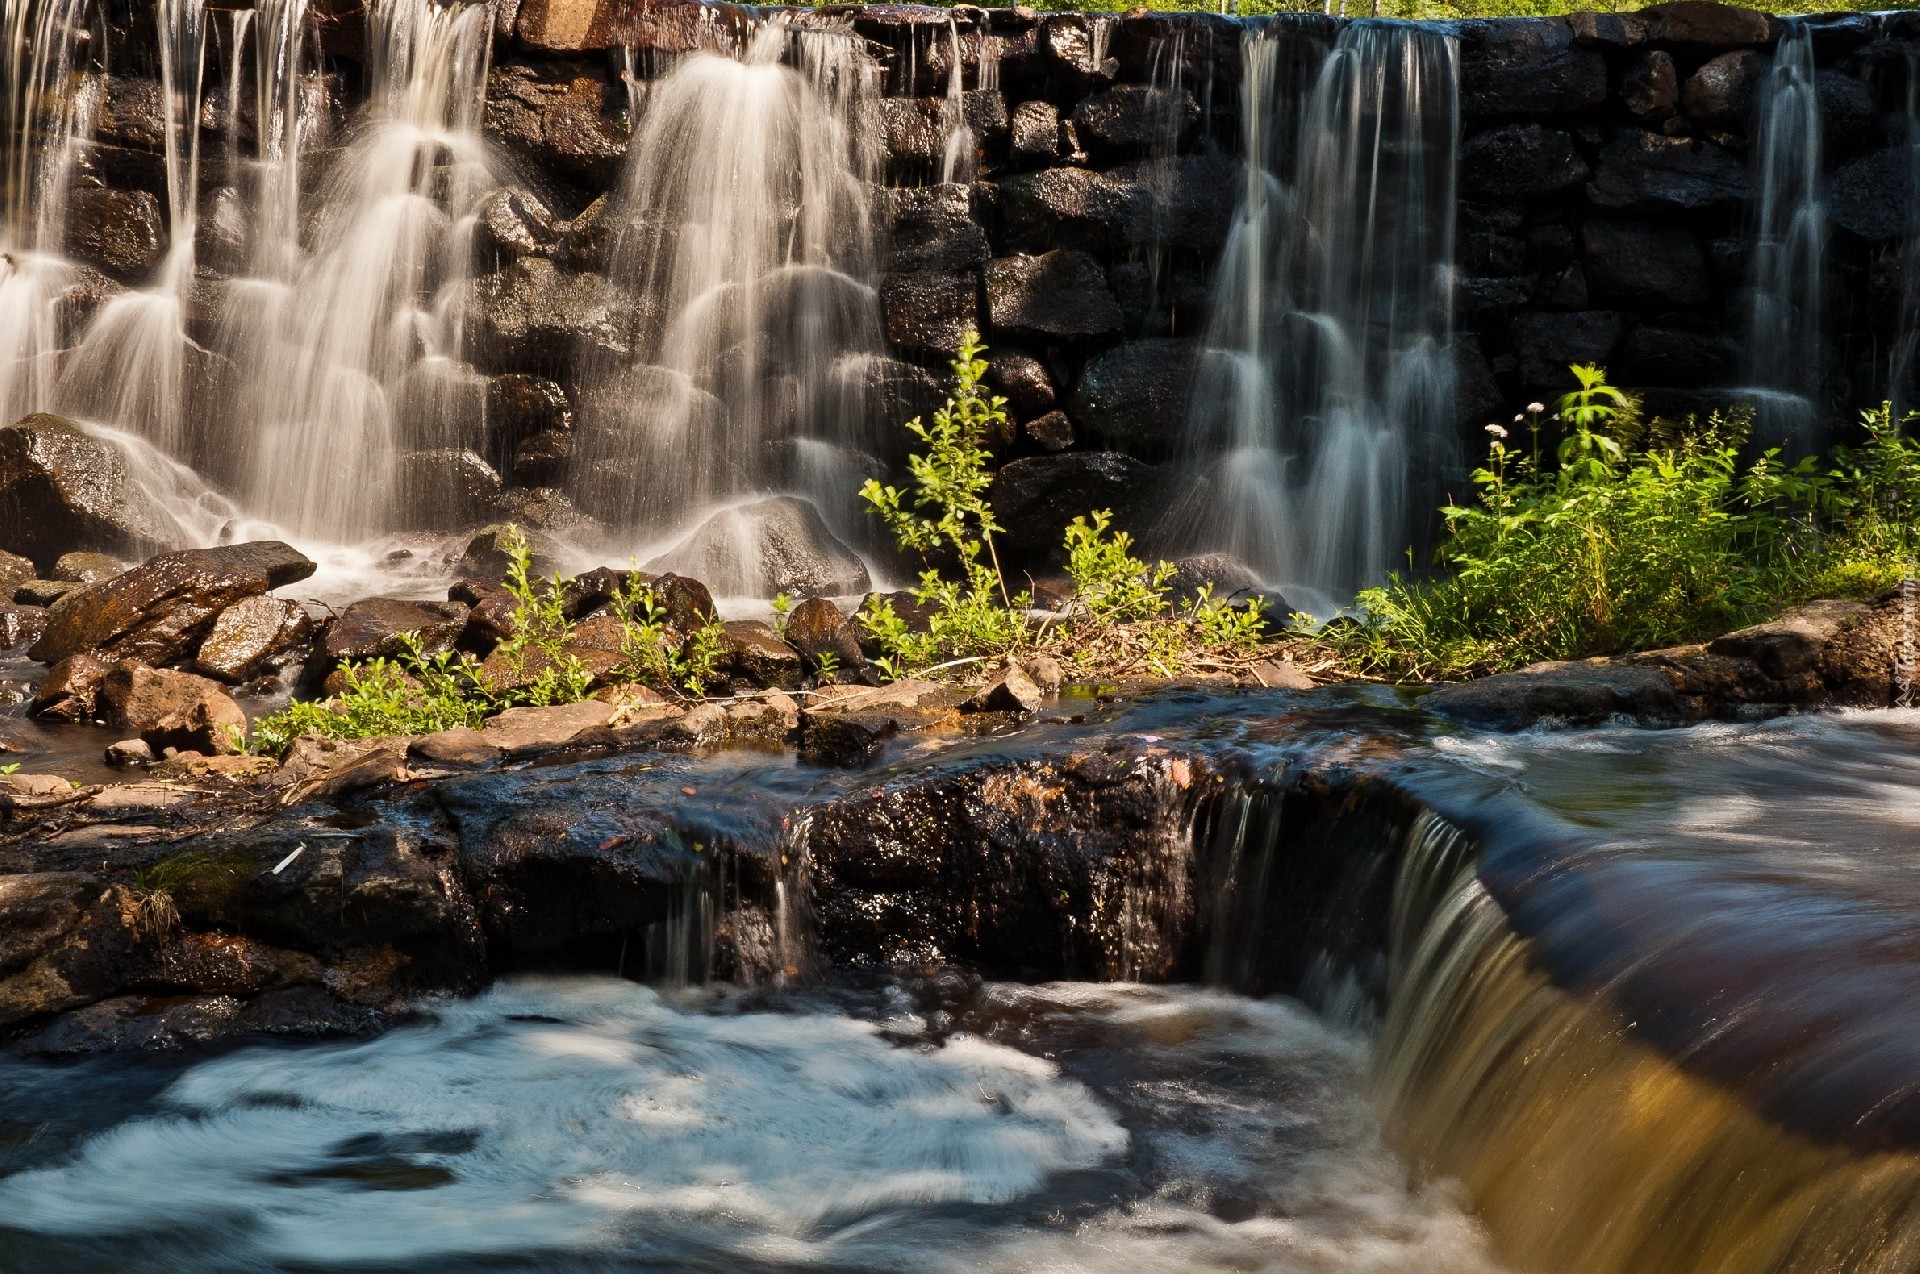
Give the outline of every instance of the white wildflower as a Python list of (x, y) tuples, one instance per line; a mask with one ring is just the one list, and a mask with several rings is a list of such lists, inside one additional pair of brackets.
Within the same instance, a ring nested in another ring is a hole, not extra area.
[(1504, 439), (1509, 436), (1509, 431), (1504, 427), (1498, 424), (1488, 424), (1485, 428), (1488, 433), (1499, 439)]

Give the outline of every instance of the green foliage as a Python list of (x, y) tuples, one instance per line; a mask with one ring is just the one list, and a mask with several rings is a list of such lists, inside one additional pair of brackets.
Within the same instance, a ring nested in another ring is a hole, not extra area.
[(1111, 511), (1102, 510), (1074, 519), (1066, 530), (1065, 543), (1068, 553), (1068, 573), (1075, 586), (1075, 600), (1099, 624), (1143, 621), (1160, 617), (1168, 610), (1169, 583), (1176, 569), (1164, 560), (1151, 567), (1131, 555), (1132, 536), (1123, 531), (1107, 536), (1112, 519)]
[(1493, 426), (1488, 462), (1474, 473), (1478, 502), (1446, 508), (1441, 577), (1423, 582), (1396, 578), (1358, 598), (1363, 620), (1329, 627), (1323, 638), (1365, 669), (1414, 677), (1495, 671), (1541, 660), (1604, 655), (1698, 640), (1758, 620), (1817, 594), (1862, 595), (1886, 586), (1911, 569), (1920, 503), (1920, 445), (1894, 425), (1889, 407), (1867, 414), (1865, 446), (1837, 449), (1830, 467), (1808, 460), (1786, 470), (1773, 450), (1742, 465), (1746, 415), (1714, 416), (1679, 440), (1635, 447), (1640, 427), (1634, 403), (1593, 367), (1574, 368), (1580, 387), (1562, 399), (1557, 412), (1566, 430), (1554, 465), (1507, 449), (1505, 428)]
[(344, 689), (326, 701), (291, 701), (283, 711), (254, 721), (250, 748), (259, 754), (282, 755), (298, 737), (349, 738), (430, 733), (458, 727), (476, 728), (496, 707), (495, 701), (478, 686), (476, 666), (470, 656), (442, 652), (426, 656), (415, 633), (401, 636), (406, 650), (395, 659), (377, 658), (343, 668)]
[(509, 560), (504, 585), (516, 602), (510, 634), (496, 646), (495, 654), (506, 670), (506, 676), (487, 690), (499, 707), (522, 705), (541, 706), (576, 702), (585, 696), (593, 679), (578, 657), (566, 647), (573, 628), (566, 614), (562, 579), (558, 574), (537, 584), (531, 577), (531, 548), (521, 527), (509, 524), (503, 536)]
[(676, 689), (697, 697), (718, 680), (727, 655), (725, 627), (716, 620), (707, 622), (688, 636), (683, 646), (668, 625), (666, 611), (656, 591), (634, 574), (616, 590), (609, 603), (622, 628), (622, 679)]
[(21, 767), (21, 763), (10, 763), (5, 765), (0, 765), (0, 776), (12, 775), (18, 772)]
[(776, 593), (770, 604), (773, 616), (772, 626), (778, 635), (784, 637), (793, 605), (793, 599), (783, 591)]

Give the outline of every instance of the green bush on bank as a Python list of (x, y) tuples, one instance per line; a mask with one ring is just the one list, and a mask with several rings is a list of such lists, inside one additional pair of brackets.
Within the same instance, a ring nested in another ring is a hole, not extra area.
[[(1394, 578), (1356, 599), (1361, 618), (1329, 625), (1320, 636), (1361, 671), (1409, 679), (1496, 672), (1538, 661), (1615, 654), (1700, 640), (1768, 617), (1814, 596), (1870, 596), (1910, 574), (1920, 536), (1920, 444), (1893, 419), (1890, 405), (1865, 413), (1866, 443), (1786, 467), (1775, 449), (1743, 462), (1748, 413), (1717, 414), (1680, 432), (1643, 422), (1632, 399), (1607, 385), (1598, 368), (1575, 368), (1581, 384), (1547, 421), (1539, 405), (1514, 421), (1531, 437), (1523, 443), (1495, 424), (1486, 465), (1474, 472), (1477, 502), (1447, 508), (1436, 579)], [(1556, 421), (1565, 434), (1552, 456), (1544, 455), (1540, 435)]]

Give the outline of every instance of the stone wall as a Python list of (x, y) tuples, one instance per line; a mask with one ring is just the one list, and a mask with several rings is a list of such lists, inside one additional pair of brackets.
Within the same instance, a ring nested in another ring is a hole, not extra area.
[[(887, 231), (877, 286), (902, 409), (932, 402), (947, 352), (970, 326), (984, 332), (1018, 426), (1001, 459), (1115, 450), (1130, 456), (1072, 462), (1078, 500), (1123, 503), (1141, 487), (1139, 469), (1178, 452), (1191, 364), (1205, 325), (1216, 267), (1242, 190), (1240, 22), (1199, 14), (1082, 15), (874, 4), (795, 12), (798, 24), (849, 22), (884, 68), (884, 94), (860, 129), (884, 148), (873, 205)], [(1463, 433), (1517, 404), (1564, 390), (1568, 362), (1600, 361), (1665, 413), (1710, 407), (1741, 376), (1754, 100), (1782, 23), (1751, 11), (1686, 0), (1639, 13), (1455, 23), (1461, 51), (1457, 323)], [(524, 188), (490, 200), (479, 228), (470, 354), (489, 376), (490, 460), (513, 485), (557, 485), (568, 467), (575, 355), (622, 314), (604, 279), (608, 192), (617, 181), (631, 128), (630, 100), (686, 51), (734, 45), (760, 16), (727, 6), (613, 4), (612, 0), (523, 0), (500, 7), (485, 128), (518, 169)], [(1920, 51), (1920, 13), (1812, 19), (1830, 187), (1828, 407), (1836, 419), (1879, 397), (1902, 284), (1898, 258), (1907, 217), (1905, 81)], [(135, 58), (109, 95), (93, 188), (75, 196), (75, 253), (128, 281), (160, 257), (158, 132), (141, 124), (152, 91)], [(983, 58), (997, 68), (997, 87), (967, 89), (960, 108), (977, 141), (968, 184), (936, 184), (951, 117), (944, 99), (956, 49), (972, 86)], [(322, 13), (339, 119), (347, 118), (360, 79), (357, 15), (341, 0)], [(1340, 24), (1289, 19), (1301, 92)]]

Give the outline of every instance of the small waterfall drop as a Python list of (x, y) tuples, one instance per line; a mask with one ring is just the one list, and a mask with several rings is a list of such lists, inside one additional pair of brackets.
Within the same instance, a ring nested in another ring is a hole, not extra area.
[(66, 221), (67, 192), (75, 159), (90, 136), (101, 84), (79, 60), (90, 38), (90, 0), (0, 0), (0, 425), (53, 405), (58, 354), (63, 336), (62, 294), (73, 284), (77, 272), (59, 257)]
[(810, 449), (856, 450), (867, 444), (868, 421), (846, 408), (848, 376), (858, 379), (885, 348), (880, 329), (868, 197), (878, 158), (876, 143), (853, 128), (878, 86), (878, 71), (849, 29), (821, 23), (800, 29), (777, 17), (764, 22), (737, 58), (703, 52), (689, 55), (649, 90), (616, 201), (617, 233), (609, 275), (637, 310), (631, 354), (587, 351), (578, 496), (583, 507), (619, 528), (658, 536), (706, 507), (766, 490), (791, 473), (822, 475), (798, 493), (825, 507), (853, 500), (853, 488), (832, 478), (848, 467), (800, 457)]
[[(244, 362), (239, 421), (250, 446), (240, 484), (250, 508), (302, 534), (348, 541), (390, 528), (395, 516), (394, 466), (408, 448), (469, 447), (478, 439), (448, 434), (449, 399), (463, 391), (457, 365), (473, 212), (497, 182), (479, 124), (493, 31), (491, 9), (483, 5), (444, 7), (427, 0), (377, 0), (368, 12), (371, 97), (365, 118), (318, 188), (307, 253), (289, 265), (298, 243), (285, 200), (295, 189), (301, 98), (293, 42), (276, 41), (260, 52), (277, 123), (260, 177), (274, 215), (256, 241), (256, 262), (270, 272), (232, 290), (226, 329), (254, 334), (236, 354)], [(282, 21), (297, 22), (302, 5), (288, 3)], [(464, 425), (478, 429), (478, 411)]]
[(1749, 271), (1748, 386), (1741, 391), (1756, 405), (1755, 441), (1801, 454), (1817, 448), (1821, 413), (1823, 276), (1827, 231), (1822, 195), (1822, 140), (1812, 37), (1805, 23), (1787, 23), (1761, 88), (1753, 153), (1757, 196)]
[(1246, 190), (1222, 263), (1214, 313), (1192, 401), (1195, 476), (1187, 501), (1173, 512), (1169, 537), (1189, 550), (1232, 552), (1304, 608), (1330, 613), (1386, 574), (1410, 539), (1409, 509), (1429, 506), (1413, 489), (1416, 474), (1437, 477), (1450, 450), (1453, 421), (1452, 313), (1455, 162), (1458, 133), (1458, 43), (1450, 34), (1398, 24), (1358, 21), (1340, 32), (1290, 137), (1285, 89), (1296, 37), (1282, 24), (1249, 30), (1243, 45)]

